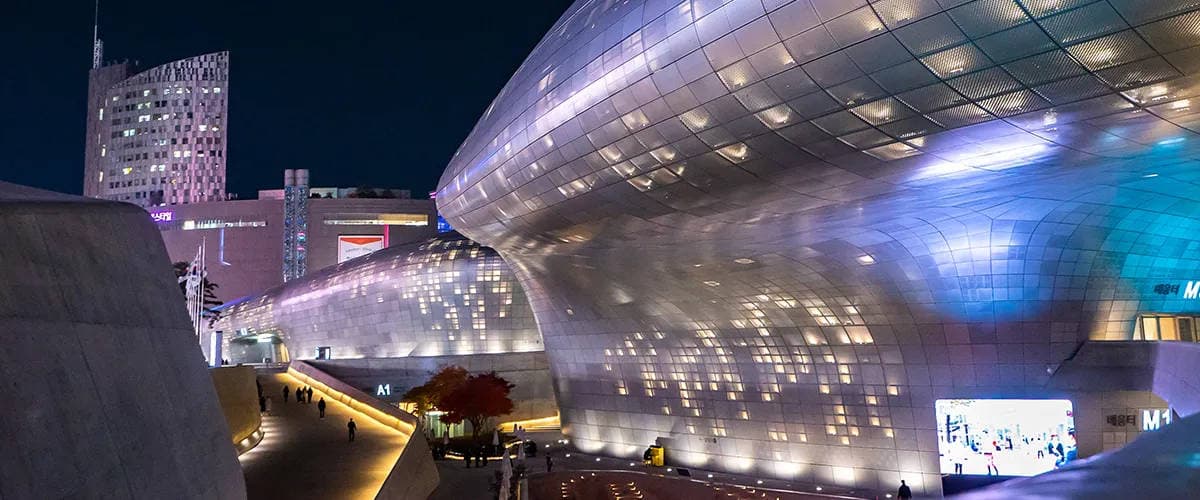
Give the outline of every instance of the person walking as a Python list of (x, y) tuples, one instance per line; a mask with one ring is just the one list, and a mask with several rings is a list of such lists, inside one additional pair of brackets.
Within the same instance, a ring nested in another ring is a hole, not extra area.
[(552, 457), (550, 453), (546, 453), (545, 457), (546, 467), (546, 471), (547, 473), (552, 472), (553, 466), (553, 462)]
[(317, 402), (317, 407), (319, 411), (319, 418), (323, 419), (325, 415), (326, 403), (323, 397)]
[(283, 399), (284, 403), (287, 403), (290, 392), (288, 386), (284, 385), (282, 390), (283, 394)]
[(306, 394), (306, 399), (308, 403), (312, 402), (314, 392), (310, 385), (307, 389)]
[(352, 443), (355, 439), (356, 430), (357, 426), (352, 417), (351, 417), (347, 425), (348, 429), (348, 441)]
[(266, 411), (266, 399), (260, 392), (259, 399), (260, 413), (265, 413)]
[(303, 401), (304, 392), (302, 388), (297, 386), (295, 396), (296, 394), (296, 401), (301, 404), (305, 401)]
[(913, 499), (911, 490), (903, 479), (897, 493), (897, 497), (902, 500), (909, 499)]
[(992, 453), (986, 453), (987, 461), (987, 475), (991, 475), (995, 472), (995, 475), (999, 475), (997, 467), (995, 463), (995, 455)]

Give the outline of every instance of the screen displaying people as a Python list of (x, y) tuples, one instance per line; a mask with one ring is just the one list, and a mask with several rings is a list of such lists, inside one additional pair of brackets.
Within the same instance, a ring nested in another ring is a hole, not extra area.
[(1026, 476), (1039, 474), (1062, 466), (1077, 457), (1072, 403), (1068, 400), (976, 399), (936, 400), (936, 407), (941, 471), (945, 474), (975, 475)]

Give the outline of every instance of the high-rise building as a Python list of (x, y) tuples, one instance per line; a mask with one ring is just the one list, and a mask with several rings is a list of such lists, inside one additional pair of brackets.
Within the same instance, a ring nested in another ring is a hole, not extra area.
[(87, 196), (134, 203), (144, 207), (168, 204), (183, 204), (225, 199), (227, 98), (229, 52), (217, 52), (174, 61), (135, 73), (137, 65), (126, 62), (102, 65), (98, 39), (93, 67), (89, 72), (84, 181), (83, 192)]

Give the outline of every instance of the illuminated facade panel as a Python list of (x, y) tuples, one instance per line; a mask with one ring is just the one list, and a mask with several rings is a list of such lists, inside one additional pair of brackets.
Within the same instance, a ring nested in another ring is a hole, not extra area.
[(229, 52), (217, 52), (175, 61), (134, 74), (134, 65), (119, 63), (92, 69), (89, 74), (89, 101), (85, 158), (84, 195), (133, 203), (143, 207), (225, 200), (226, 126), (228, 120)]
[(510, 269), (496, 253), (455, 233), (446, 233), (418, 243), (392, 246), (304, 276), (226, 308), (217, 326), (237, 342), (279, 336), (293, 359), (312, 359), (318, 357), (318, 348), (329, 348), (321, 357), (344, 358), (389, 358), (415, 356), (442, 356), (542, 351), (542, 342), (527, 300)]
[[(1186, 29), (1199, 15), (1193, 2), (1054, 2), (998, 0), (920, 2), (783, 0), (678, 1), (576, 2), (544, 38), (487, 110), (451, 161), (439, 184), (436, 200), (449, 225), (500, 252), (522, 281), (544, 337), (566, 433), (583, 450), (633, 457), (660, 438), (683, 465), (890, 490), (904, 478), (919, 494), (940, 492), (935, 399), (1079, 399), (1046, 384), (1083, 341), (1150, 338), (1138, 316), (1195, 313), (1200, 279), (1200, 203), (1195, 191), (1199, 117), (1190, 102), (1200, 95), (1200, 31)], [(1099, 449), (1099, 418), (1080, 416), (1080, 452)]]

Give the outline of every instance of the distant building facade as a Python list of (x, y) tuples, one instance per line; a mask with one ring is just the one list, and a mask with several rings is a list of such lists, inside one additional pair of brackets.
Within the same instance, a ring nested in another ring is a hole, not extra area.
[(83, 192), (86, 196), (133, 203), (143, 207), (210, 202), (225, 199), (226, 165), (226, 129), (228, 114), (229, 52), (216, 52), (175, 61), (135, 73), (135, 64), (119, 63), (90, 69), (89, 81)]
[[(263, 291), (283, 283), (284, 200), (268, 199), (221, 201), (149, 208), (150, 217), (154, 219), (172, 261), (191, 262), (202, 244), (206, 250), (206, 266), (210, 280), (220, 286), (216, 292), (219, 299), (226, 302)], [(311, 198), (307, 202), (307, 229), (305, 237), (307, 269), (312, 272), (348, 259), (394, 245), (423, 240), (436, 234), (436, 213), (433, 201), (424, 199)]]

